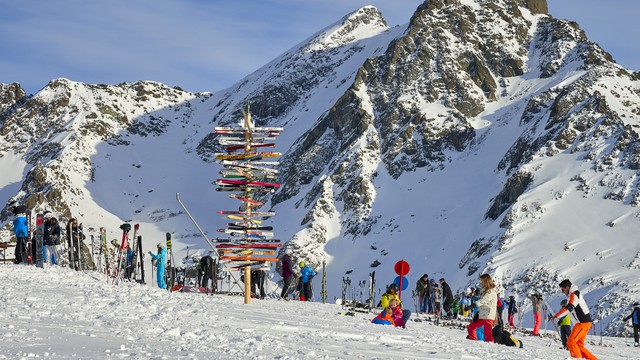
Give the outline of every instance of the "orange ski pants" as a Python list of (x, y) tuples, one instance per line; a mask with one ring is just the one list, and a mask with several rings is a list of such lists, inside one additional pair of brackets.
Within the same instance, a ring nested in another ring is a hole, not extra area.
[(592, 324), (589, 322), (587, 323), (579, 323), (575, 324), (570, 335), (567, 340), (567, 346), (570, 352), (571, 357), (576, 358), (582, 358), (592, 360), (597, 360), (597, 358), (586, 349), (584, 345), (587, 336)]

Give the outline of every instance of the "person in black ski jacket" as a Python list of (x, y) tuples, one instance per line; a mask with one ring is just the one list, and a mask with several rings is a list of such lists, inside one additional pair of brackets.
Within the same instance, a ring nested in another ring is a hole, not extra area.
[(452, 292), (450, 287), (446, 282), (444, 278), (441, 278), (439, 281), (441, 285), (442, 290), (443, 302), (443, 309), (445, 313), (446, 316), (449, 317), (452, 315), (451, 310), (452, 305), (454, 300)]
[(623, 319), (624, 322), (629, 321), (627, 320), (632, 319), (632, 323), (634, 331), (634, 344), (635, 348), (640, 346), (639, 340), (640, 318), (640, 303), (638, 302), (637, 302), (633, 304), (633, 310), (631, 314)]
[(60, 253), (58, 247), (61, 243), (61, 230), (58, 222), (51, 212), (46, 212), (44, 215), (44, 224), (43, 243), (46, 249), (46, 257), (43, 251), (44, 262), (49, 263), (52, 265), (57, 265), (60, 261)]

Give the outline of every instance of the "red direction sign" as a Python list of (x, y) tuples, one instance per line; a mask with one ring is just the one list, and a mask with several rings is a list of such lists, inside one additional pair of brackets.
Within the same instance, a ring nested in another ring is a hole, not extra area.
[(400, 260), (395, 264), (394, 269), (397, 274), (401, 276), (403, 276), (407, 274), (409, 272), (410, 268), (409, 264), (405, 261), (404, 260)]

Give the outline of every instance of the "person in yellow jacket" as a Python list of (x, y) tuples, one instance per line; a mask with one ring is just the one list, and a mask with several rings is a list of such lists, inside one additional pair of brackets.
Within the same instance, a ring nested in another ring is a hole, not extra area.
[[(560, 318), (558, 325), (560, 328), (560, 332), (562, 344), (564, 349), (568, 349), (567, 346), (567, 341), (571, 331), (571, 317), (568, 312), (564, 317)], [(568, 303), (567, 299), (563, 299), (561, 302), (562, 309), (565, 309)]]
[(398, 295), (398, 287), (395, 283), (391, 283), (388, 287), (385, 293), (381, 297), (381, 307), (384, 309), (390, 308), (389, 307), (391, 299), (396, 299), (398, 302), (402, 312), (401, 325), (400, 321), (396, 321), (394, 325), (399, 326), (406, 327), (406, 324), (411, 314), (410, 310), (402, 309), (402, 303)]

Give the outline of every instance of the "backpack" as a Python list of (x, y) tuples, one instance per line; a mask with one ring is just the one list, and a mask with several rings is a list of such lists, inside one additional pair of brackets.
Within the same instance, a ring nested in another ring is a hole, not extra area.
[(493, 327), (492, 333), (494, 338), (494, 342), (499, 344), (503, 344), (503, 345), (512, 347), (523, 348), (523, 344), (522, 341), (515, 339), (508, 331), (504, 330), (499, 326)]

